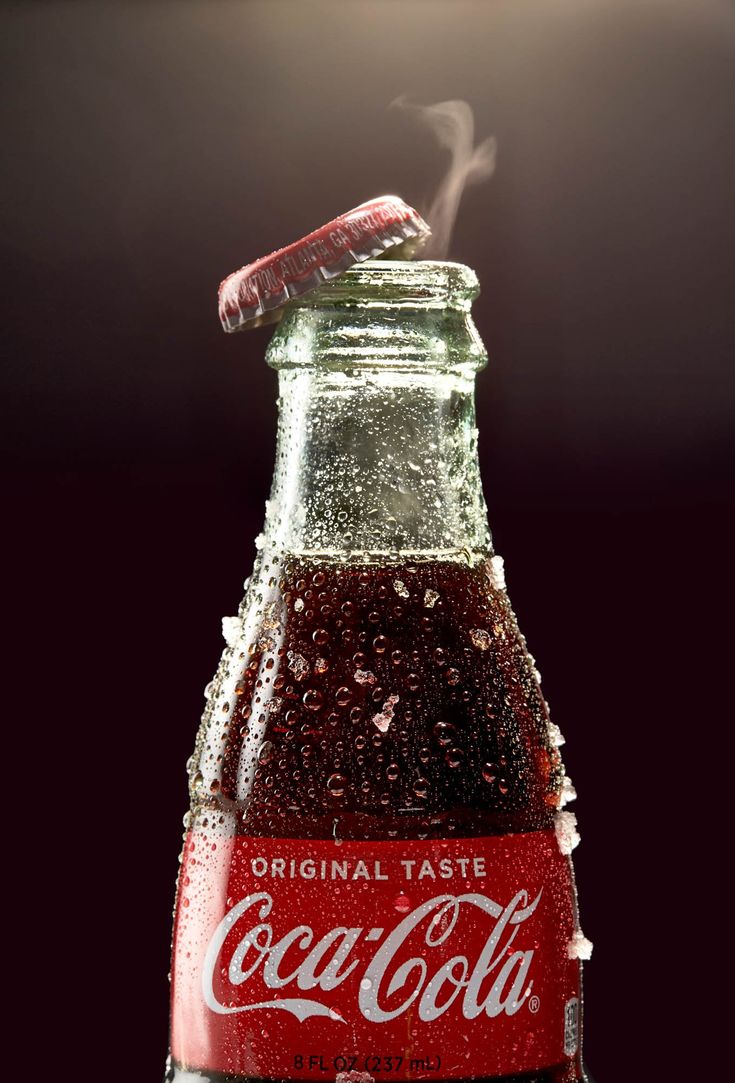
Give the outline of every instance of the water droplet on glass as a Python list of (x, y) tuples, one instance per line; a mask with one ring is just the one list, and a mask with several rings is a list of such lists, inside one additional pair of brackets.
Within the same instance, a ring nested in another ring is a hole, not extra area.
[(348, 784), (348, 780), (345, 775), (338, 773), (333, 773), (327, 781), (327, 789), (332, 796), (339, 797), (343, 795)]
[(440, 721), (435, 724), (433, 728), (433, 732), (440, 745), (445, 746), (451, 744), (455, 736), (456, 731), (454, 726), (450, 723)]
[(305, 692), (302, 700), (307, 709), (314, 711), (318, 711), (321, 707), (323, 702), (322, 694), (316, 689), (309, 689)]
[(264, 741), (258, 752), (258, 759), (259, 763), (265, 765), (272, 759), (274, 748), (272, 741)]

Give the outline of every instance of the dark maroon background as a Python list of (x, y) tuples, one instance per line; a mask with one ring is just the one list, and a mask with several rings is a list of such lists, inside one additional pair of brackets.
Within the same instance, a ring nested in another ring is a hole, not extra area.
[[(8, 627), (31, 671), (8, 677), (6, 773), (9, 842), (21, 855), (11, 894), (19, 904), (20, 1004), (44, 1025), (22, 1059), (35, 1076), (52, 1060), (106, 1080), (159, 1077), (165, 1053), (170, 915), (186, 789), (184, 772), (208, 681), (220, 653), (219, 617), (234, 611), (253, 558), (273, 461), (276, 382), (262, 361), (268, 330), (225, 338), (216, 319), (215, 287), (224, 274), (369, 197), (391, 190), (420, 205), (431, 195), (445, 161), (428, 136), (385, 105), (402, 92), (422, 102), (464, 96), (476, 110), (477, 136), (498, 135), (497, 176), (465, 198), (450, 255), (476, 268), (484, 288), (474, 312), (492, 362), (477, 384), (483, 475), (498, 550), (506, 557), (510, 591), (566, 745), (584, 839), (576, 857), (584, 927), (597, 946), (587, 973), (587, 1051), (598, 1082), (709, 1079), (728, 1056), (715, 1024), (719, 963), (731, 926), (714, 829), (729, 823), (717, 776), (733, 714), (728, 671), (717, 648), (730, 629), (724, 594), (729, 571), (733, 455), (735, 14), (715, 0), (479, 0), (269, 3), (25, 3), (1, 8), (3, 309), (6, 589)], [(28, 965), (28, 913), (43, 917), (36, 965)], [(44, 870), (50, 898), (25, 869)]]

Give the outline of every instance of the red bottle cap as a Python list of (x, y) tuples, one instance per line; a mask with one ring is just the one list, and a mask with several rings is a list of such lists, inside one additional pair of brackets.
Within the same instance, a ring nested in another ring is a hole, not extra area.
[(315, 288), (325, 281), (335, 278), (354, 265), (391, 250), (389, 258), (411, 258), (429, 236), (429, 227), (417, 212), (397, 196), (384, 196), (366, 202), (331, 221), (297, 241), (241, 268), (226, 278), (219, 287), (219, 315), (225, 331), (232, 332), (279, 320), (288, 301)]

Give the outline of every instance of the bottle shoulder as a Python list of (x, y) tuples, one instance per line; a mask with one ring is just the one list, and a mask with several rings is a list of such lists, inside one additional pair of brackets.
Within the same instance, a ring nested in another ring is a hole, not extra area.
[(507, 597), (488, 555), (484, 561), (426, 560), (354, 565), (302, 557), (281, 561), (276, 575), (261, 576), (246, 597), (201, 728), (193, 765), (192, 797), (196, 816), (226, 815), (239, 832), (277, 836), (366, 838), (471, 836), (548, 828), (558, 807), (562, 771), (536, 675)]

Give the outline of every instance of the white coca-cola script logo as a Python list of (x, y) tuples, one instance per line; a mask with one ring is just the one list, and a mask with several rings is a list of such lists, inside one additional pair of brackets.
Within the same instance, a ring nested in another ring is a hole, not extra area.
[[(429, 1023), (445, 1013), (459, 997), (464, 1018), (474, 1019), (484, 1012), (488, 1017), (515, 1014), (531, 993), (533, 982), (529, 977), (534, 950), (512, 950), (520, 926), (535, 912), (542, 892), (529, 904), (527, 891), (521, 890), (504, 906), (481, 894), (441, 895), (426, 901), (405, 916), (386, 937), (382, 928), (335, 927), (317, 940), (310, 925), (298, 925), (277, 940), (267, 919), (273, 907), (272, 896), (264, 892), (250, 894), (231, 908), (215, 930), (204, 959), (202, 982), (204, 1001), (213, 1012), (224, 1014), (274, 1008), (292, 1013), (300, 1022), (314, 1015), (345, 1022), (342, 1015), (319, 1000), (306, 997), (277, 998), (237, 1004), (237, 990), (260, 972), (260, 981), (269, 990), (280, 990), (291, 985), (304, 992), (317, 989), (327, 992), (339, 987), (362, 966), (357, 1003), (365, 1019), (381, 1024), (403, 1014), (418, 998), (418, 1018)], [(493, 921), (487, 937), (475, 962), (460, 954), (446, 958), (447, 950), (435, 951), (451, 939), (462, 911), (478, 923), (477, 910)], [(233, 993), (230, 1003), (221, 1002), (215, 993), (215, 975), (226, 974)], [(371, 954), (365, 966), (364, 948), (369, 944)], [(236, 943), (227, 965), (226, 961), (231, 943)], [(382, 940), (376, 950), (371, 945)], [(432, 959), (436, 969), (430, 973)]]

